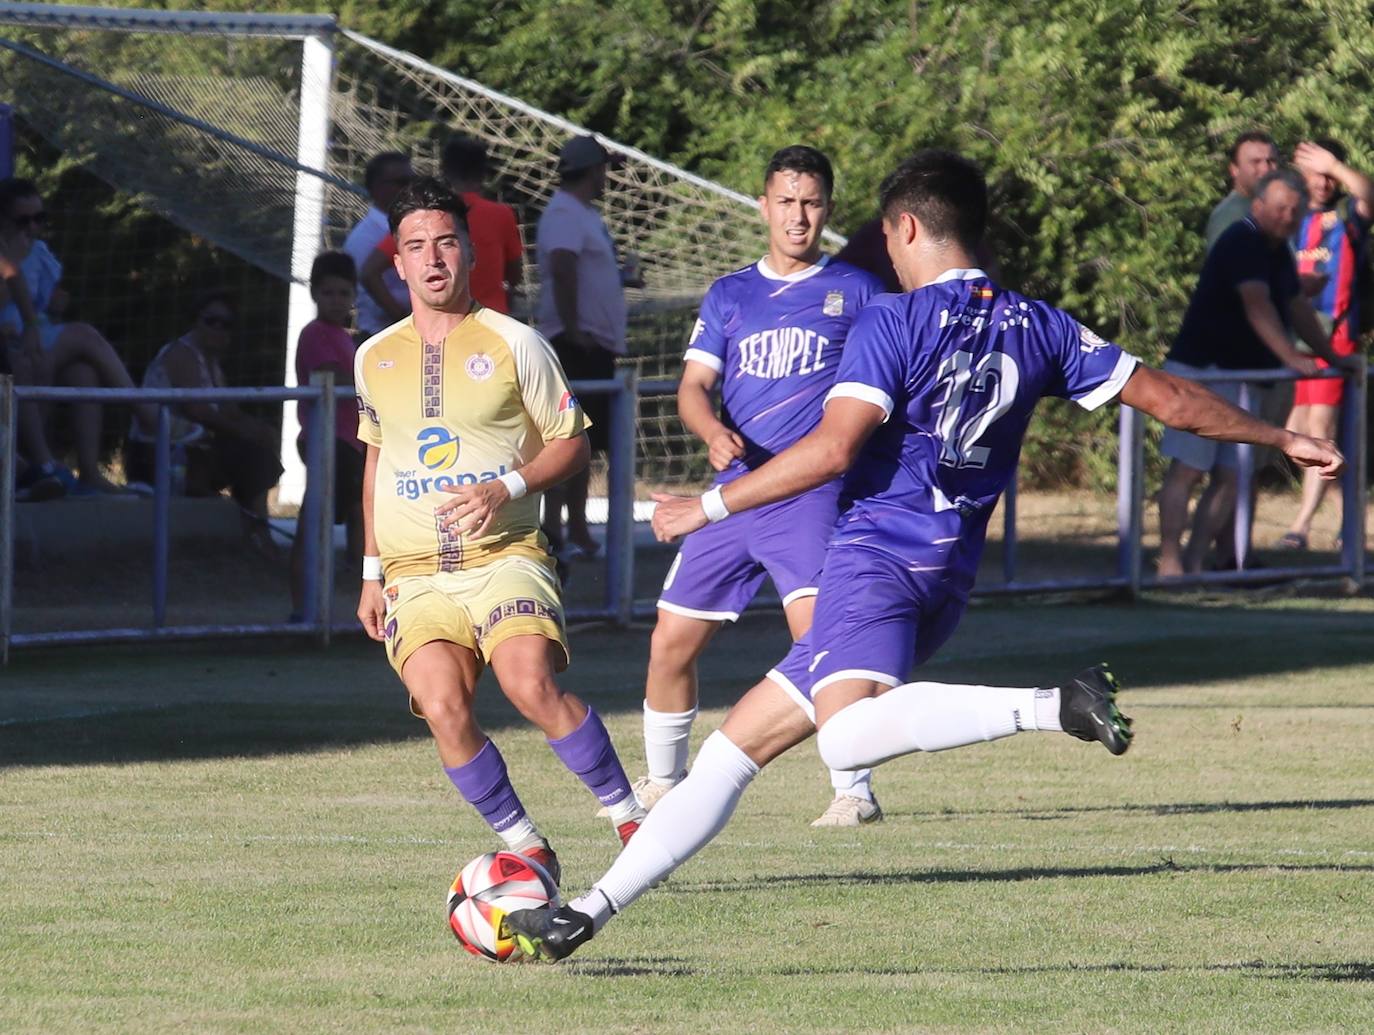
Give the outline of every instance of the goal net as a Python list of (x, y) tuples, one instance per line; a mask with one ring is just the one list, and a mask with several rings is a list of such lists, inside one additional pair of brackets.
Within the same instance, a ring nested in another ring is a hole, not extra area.
[[(129, 340), (115, 342), (137, 368), (174, 332), (161, 328), (177, 298), (196, 292), (177, 275), (191, 267), (187, 249), (220, 253), (204, 262), (255, 294), (253, 326), (240, 329), (251, 359), (237, 368), (259, 384), (290, 377), (295, 334), (314, 313), (304, 286), (314, 254), (339, 243), (368, 207), (360, 184), (367, 159), (385, 149), (407, 152), (420, 172), (437, 172), (439, 150), (458, 131), (486, 141), (493, 160), (492, 194), (515, 208), (527, 247), (526, 289), (516, 302), (518, 315), (527, 315), (539, 287), (532, 257), (535, 221), (556, 188), (556, 156), (564, 141), (585, 129), (340, 26), (330, 16), (223, 14), (0, 3), (0, 87), (21, 128), (68, 177), (96, 179), (107, 191), (96, 196), (106, 212), (128, 205), (155, 214), (190, 238), (178, 252), (134, 246), (83, 265), (89, 282), (72, 286), (113, 308), (121, 294), (142, 295), (150, 283), (162, 285), (159, 306), (143, 304), (113, 320)], [(603, 140), (626, 161), (611, 172), (601, 211), (621, 251), (639, 254), (646, 287), (627, 291), (631, 311), (630, 358), (643, 378), (674, 378), (699, 299), (714, 277), (758, 258), (767, 244), (751, 199), (629, 147)], [(708, 474), (703, 452), (678, 423), (672, 398), (648, 396), (638, 418), (638, 480), (642, 488), (698, 482)], [(53, 244), (60, 257), (99, 253), (99, 220), (80, 220), (68, 211)]]

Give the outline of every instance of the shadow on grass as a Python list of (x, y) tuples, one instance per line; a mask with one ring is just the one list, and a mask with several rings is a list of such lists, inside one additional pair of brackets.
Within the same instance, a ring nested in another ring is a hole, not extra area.
[(1072, 867), (1028, 867), (980, 870), (918, 870), (883, 872), (788, 874), (731, 881), (718, 881), (673, 883), (674, 890), (683, 893), (721, 893), (752, 892), (816, 886), (990, 883), (1012, 883), (1044, 879), (1133, 878), (1170, 874), (1198, 874), (1217, 875), (1268, 872), (1299, 874), (1331, 873), (1374, 874), (1374, 864), (1343, 865), (1339, 864), (1181, 864), (1167, 857), (1151, 864)]
[[(119, 763), (151, 760), (256, 756), (427, 738), (426, 725), (407, 714), (404, 691), (376, 643), (345, 638), (325, 652), (309, 646), (263, 641), (51, 649), (21, 653), (0, 676), (0, 770), (14, 766)], [(919, 675), (934, 681), (1042, 685), (1093, 661), (1108, 658), (1130, 694), (1165, 685), (1208, 684), (1212, 696), (1245, 679), (1374, 664), (1374, 638), (1368, 611), (1329, 612), (1308, 605), (1251, 607), (1237, 605), (1143, 603), (1139, 605), (1008, 603), (972, 608), (954, 639)], [(628, 630), (592, 627), (573, 638), (574, 666), (560, 681), (609, 716), (634, 717), (641, 708), (649, 638), (647, 626)], [(708, 709), (729, 706), (791, 645), (781, 614), (752, 615), (720, 633), (700, 663), (701, 706)], [(488, 676), (478, 694), (478, 720), (491, 732), (527, 727)], [(1339, 689), (1327, 700), (1313, 700), (1310, 693), (1292, 707), (1372, 707), (1363, 700), (1344, 705)], [(1201, 810), (1266, 806), (1196, 805)], [(636, 758), (639, 751), (621, 740), (625, 757)]]
[(583, 977), (631, 977), (652, 976), (685, 977), (696, 976), (701, 972), (689, 964), (687, 960), (674, 957), (628, 957), (620, 959), (585, 960), (572, 960), (562, 963), (562, 968)]
[(1354, 798), (1350, 799), (1302, 799), (1244, 802), (1196, 802), (1151, 804), (1137, 803), (1123, 803), (1118, 805), (1070, 806), (1053, 809), (977, 809), (930, 811), (884, 809), (886, 815), (926, 819), (964, 819), (974, 816), (1009, 816), (1034, 821), (1070, 819), (1077, 815), (1100, 813), (1141, 813), (1159, 816), (1265, 812), (1294, 810), (1301, 811), (1334, 811), (1374, 807), (1374, 799)]
[(1072, 962), (1054, 965), (1000, 966), (967, 968), (928, 966), (917, 963), (906, 966), (887, 964), (868, 964), (796, 967), (785, 966), (772, 972), (779, 976), (815, 976), (825, 974), (857, 974), (887, 976), (907, 976), (915, 974), (970, 974), (990, 976), (1016, 976), (1046, 974), (1136, 973), (1140, 974), (1199, 973), (1241, 973), (1274, 980), (1307, 980), (1337, 982), (1374, 982), (1374, 963), (1360, 961), (1316, 963), (1289, 963), (1260, 960), (1232, 963), (1164, 964), (1121, 961), (1083, 964)]

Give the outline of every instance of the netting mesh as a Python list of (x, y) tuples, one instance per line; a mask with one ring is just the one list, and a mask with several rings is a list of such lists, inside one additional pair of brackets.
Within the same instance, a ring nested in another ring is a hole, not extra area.
[[(301, 39), (217, 29), (212, 20), (165, 24), (160, 31), (122, 31), (106, 22), (77, 19), (52, 6), (35, 19), (36, 5), (0, 5), (0, 84), (23, 124), (86, 171), (188, 232), (284, 282), (292, 276), (292, 230), (301, 170), (296, 161), (300, 117)], [(515, 208), (527, 246), (526, 288), (516, 300), (517, 315), (528, 316), (539, 286), (532, 261), (536, 221), (556, 188), (556, 155), (576, 127), (357, 34), (331, 33), (335, 56), (326, 173), (309, 174), (324, 193), (324, 245), (336, 247), (367, 208), (359, 183), (368, 158), (383, 150), (405, 150), (420, 171), (437, 171), (439, 150), (450, 135), (461, 131), (487, 142), (492, 158), (491, 194)], [(626, 162), (611, 172), (601, 211), (620, 251), (638, 254), (647, 286), (627, 292), (631, 311), (630, 358), (644, 377), (675, 377), (699, 299), (714, 277), (753, 260), (765, 249), (765, 237), (748, 199), (627, 148)], [(708, 473), (701, 449), (679, 424), (671, 399), (649, 399), (642, 406), (639, 428), (641, 482), (644, 486), (698, 482)], [(261, 328), (281, 348), (283, 324)]]

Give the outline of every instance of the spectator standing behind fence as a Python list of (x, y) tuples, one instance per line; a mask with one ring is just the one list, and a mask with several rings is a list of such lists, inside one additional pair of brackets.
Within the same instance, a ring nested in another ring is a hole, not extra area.
[[(537, 224), (537, 251), (540, 274), (540, 292), (536, 314), (536, 328), (549, 338), (570, 381), (613, 378), (616, 357), (626, 353), (627, 315), (624, 286), (643, 286), (634, 258), (623, 269), (614, 242), (594, 202), (604, 195), (608, 166), (621, 164), (591, 135), (570, 139), (561, 149), (558, 166), (560, 185)], [(564, 485), (545, 494), (545, 532), (555, 553), (566, 545), (561, 526), (561, 509), (565, 502), (569, 513), (567, 541), (576, 556), (593, 556), (600, 547), (587, 527), (586, 508), (590, 472), (585, 468)], [(589, 434), (593, 450), (607, 449), (609, 426), (609, 396), (599, 395), (580, 400), (592, 423)]]
[[(351, 230), (344, 242), (343, 251), (349, 255), (361, 273), (368, 258), (389, 233), (387, 211), (396, 195), (414, 176), (409, 159), (404, 153), (391, 151), (379, 153), (368, 161), (364, 174), (364, 184), (372, 203), (365, 215)], [(401, 316), (409, 312), (408, 293), (398, 274), (388, 265), (380, 270), (371, 289), (359, 281), (357, 296), (357, 323), (361, 338), (366, 339), (394, 322), (391, 306), (402, 305)]]
[[(1357, 352), (1359, 320), (1359, 273), (1366, 256), (1371, 219), (1374, 214), (1374, 183), (1364, 174), (1345, 164), (1346, 150), (1338, 141), (1324, 139), (1298, 144), (1294, 162), (1303, 175), (1308, 193), (1308, 208), (1293, 238), (1299, 273), (1320, 287), (1311, 300), (1324, 329), (1330, 334), (1331, 350), (1339, 356), (1351, 356)], [(1334, 440), (1345, 382), (1332, 378), (1297, 381), (1288, 430)], [(1326, 483), (1303, 472), (1302, 505), (1280, 544), (1293, 549), (1307, 549), (1312, 521), (1326, 492)], [(1324, 369), (1328, 364), (1319, 358), (1316, 365)]]
[[(523, 278), (523, 244), (514, 210), (509, 206), (486, 198), (481, 192), (490, 171), (487, 147), (484, 143), (468, 136), (460, 135), (450, 140), (442, 152), (441, 165), (444, 180), (468, 205), (468, 221), (474, 257), (470, 278), (470, 293), (478, 303), (502, 313), (510, 313), (510, 292), (517, 288)], [(392, 270), (397, 250), (394, 236), (388, 233), (364, 261), (360, 271), (360, 284), (375, 291), (382, 270)], [(410, 311), (408, 298), (388, 312), (396, 320), (404, 318)]]
[(1275, 170), (1278, 164), (1278, 151), (1272, 139), (1266, 132), (1252, 130), (1240, 134), (1233, 143), (1229, 153), (1228, 171), (1233, 189), (1212, 210), (1206, 226), (1206, 250), (1210, 251), (1224, 231), (1249, 215), (1256, 188), (1262, 177)]
[[(1165, 370), (1190, 378), (1203, 371), (1276, 369), (1286, 365), (1308, 376), (1316, 371), (1316, 360), (1295, 350), (1290, 338), (1291, 327), (1318, 352), (1331, 357), (1327, 338), (1310, 303), (1300, 292), (1296, 265), (1288, 243), (1307, 205), (1303, 180), (1293, 169), (1267, 173), (1258, 183), (1249, 216), (1225, 230), (1208, 253), (1178, 335), (1166, 359)], [(1159, 496), (1161, 532), (1160, 576), (1200, 572), (1208, 544), (1235, 511), (1238, 455), (1235, 447), (1167, 428), (1161, 443), (1161, 452), (1172, 460)], [(1180, 548), (1192, 490), (1210, 470), (1211, 480), (1198, 503), (1186, 555)], [(1212, 382), (1207, 386), (1235, 404), (1239, 399), (1239, 382)], [(1250, 385), (1252, 411), (1261, 406), (1262, 387)]]
[[(0, 249), (22, 272), (37, 326), (27, 321), (13, 297), (0, 313), (0, 325), (7, 337), (30, 335), (38, 350), (27, 350), (26, 358), (31, 364), (31, 384), (131, 388), (135, 386), (124, 364), (111, 344), (89, 323), (60, 321), (69, 301), (62, 284), (63, 266), (40, 236), (49, 221), (43, 200), (34, 182), (16, 177), (0, 181)], [(78, 468), (76, 477), (51, 457), (34, 458), (36, 478), (57, 477), (73, 495), (121, 493), (125, 490), (107, 479), (99, 468), (103, 411), (99, 403), (72, 404), (72, 429)], [(153, 407), (135, 407), (147, 420), (156, 417)]]
[[(274, 559), (277, 554), (267, 524), (267, 494), (281, 476), (276, 430), (266, 422), (245, 413), (236, 402), (197, 402), (173, 406), (171, 426), (174, 473), (173, 491), (195, 496), (213, 495), (227, 488), (243, 512), (245, 537), (256, 550)], [(226, 387), (220, 360), (232, 344), (235, 311), (230, 294), (214, 290), (197, 299), (192, 329), (160, 350), (148, 366), (143, 381), (144, 387), (184, 389)], [(130, 476), (150, 483), (155, 479), (156, 423), (136, 419), (130, 433)]]
[[(351, 257), (344, 252), (326, 252), (317, 256), (312, 266), (310, 284), (312, 297), (317, 306), (317, 317), (301, 331), (295, 357), (297, 384), (308, 385), (316, 372), (332, 372), (336, 387), (351, 388), (354, 383), (355, 344), (348, 329), (356, 297), (357, 269)], [(346, 524), (348, 557), (360, 556), (363, 548), (361, 499), (365, 448), (357, 438), (358, 414), (356, 399), (345, 397), (337, 400), (330, 441), (325, 445), (335, 453), (334, 520)], [(292, 622), (304, 620), (304, 545), (307, 536), (313, 533), (298, 522), (291, 552)], [(302, 400), (297, 409), (301, 427), (296, 446), (302, 459), (306, 460), (314, 403)], [(318, 486), (308, 482), (306, 494), (318, 491)]]

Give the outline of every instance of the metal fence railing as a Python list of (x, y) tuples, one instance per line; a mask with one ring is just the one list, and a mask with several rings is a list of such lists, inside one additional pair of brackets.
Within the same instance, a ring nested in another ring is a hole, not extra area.
[[(0, 376), (0, 562), (0, 664), (6, 663), (12, 647), (218, 637), (284, 636), (306, 637), (327, 645), (333, 633), (356, 629), (356, 621), (331, 622), (333, 596), (334, 450), (324, 448), (333, 432), (335, 402), (353, 395), (351, 386), (334, 386), (332, 375), (320, 374), (308, 386), (288, 387), (183, 389), (110, 389), (19, 386), (10, 377)], [(17, 407), (20, 402), (97, 402), (111, 404), (156, 404), (159, 414), (155, 451), (152, 554), (153, 592), (152, 623), (136, 627), (14, 632), (15, 453)], [(297, 622), (166, 624), (172, 488), (170, 406), (192, 402), (278, 403), (309, 400), (317, 404), (307, 433), (305, 463), (309, 488), (302, 504), (297, 535), (304, 531), (304, 621)], [(567, 619), (629, 622), (633, 606), (633, 509), (635, 490), (634, 438), (637, 403), (636, 374), (625, 368), (609, 379), (573, 382), (572, 386), (579, 396), (611, 396), (605, 590), (601, 606), (568, 609)]]
[[(10, 647), (199, 637), (300, 636), (327, 643), (332, 633), (356, 628), (356, 622), (331, 623), (330, 610), (333, 593), (333, 450), (323, 447), (333, 433), (334, 402), (353, 393), (348, 386), (335, 387), (329, 375), (318, 375), (310, 386), (224, 389), (85, 389), (15, 386), (9, 377), (0, 377), (0, 585), (0, 662), (7, 660)], [(16, 405), (19, 401), (155, 403), (159, 408), (154, 495), (153, 574), (153, 620), (148, 626), (14, 633), (13, 587), (15, 522), (14, 465)], [(310, 484), (297, 529), (305, 529), (306, 607), (304, 623), (166, 625), (171, 457), (169, 407), (180, 402), (218, 400), (249, 402), (316, 401), (315, 416), (307, 432), (306, 465)], [(984, 594), (1120, 589), (1134, 595), (1147, 588), (1308, 578), (1348, 578), (1362, 585), (1366, 574), (1366, 369), (1327, 372), (1322, 376), (1346, 378), (1349, 386), (1340, 424), (1340, 444), (1349, 465), (1342, 482), (1343, 514), (1340, 563), (1247, 570), (1254, 450), (1241, 446), (1236, 548), (1240, 568), (1164, 579), (1145, 573), (1143, 556), (1144, 466), (1144, 419), (1136, 410), (1122, 406), (1119, 421), (1115, 572), (1080, 578), (1019, 579), (1018, 571), (1017, 492), (1014, 481), (1003, 500), (1002, 583), (979, 589)], [(600, 606), (569, 608), (568, 620), (605, 620), (623, 624), (654, 613), (653, 601), (635, 599), (636, 417), (641, 399), (673, 395), (677, 382), (662, 379), (638, 381), (633, 368), (624, 367), (611, 379), (573, 382), (579, 396), (611, 396), (604, 596)], [(1198, 376), (1204, 382), (1240, 382), (1242, 406), (1252, 406), (1251, 384), (1297, 379), (1290, 371), (1214, 371)]]

